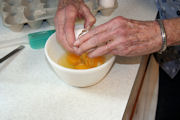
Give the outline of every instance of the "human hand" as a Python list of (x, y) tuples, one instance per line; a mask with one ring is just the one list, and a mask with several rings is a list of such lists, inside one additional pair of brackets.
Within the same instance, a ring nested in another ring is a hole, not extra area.
[(75, 40), (75, 36), (74, 29), (76, 18), (84, 18), (85, 20), (84, 28), (89, 29), (95, 22), (95, 18), (91, 13), (88, 7), (84, 4), (83, 0), (60, 0), (60, 1), (57, 12), (56, 13), (55, 19), (54, 19), (56, 31), (56, 38), (61, 45), (67, 50), (70, 52), (74, 52), (73, 45), (73, 44)]
[(99, 26), (98, 26), (79, 38), (74, 44), (77, 47), (75, 51), (77, 54), (81, 54), (85, 52), (92, 51), (90, 52), (89, 53), (89, 57), (94, 57), (101, 56), (106, 54), (110, 54), (124, 56), (138, 56), (147, 54), (155, 52), (160, 50), (162, 42), (160, 30), (158, 23), (155, 21), (140, 21), (132, 20), (121, 17), (116, 17), (108, 22)]

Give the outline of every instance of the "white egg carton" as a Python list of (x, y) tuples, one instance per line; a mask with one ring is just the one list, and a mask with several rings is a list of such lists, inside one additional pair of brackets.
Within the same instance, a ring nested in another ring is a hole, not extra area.
[[(17, 32), (22, 30), (25, 23), (26, 24), (27, 24), (32, 28), (36, 29), (40, 27), (43, 21), (43, 20), (47, 20), (47, 21), (50, 25), (54, 25), (53, 20), (53, 19), (55, 15), (59, 0), (2, 0), (1, 5), (1, 12), (3, 24), (10, 29)], [(96, 15), (98, 11), (101, 11), (102, 15), (110, 15), (117, 6), (117, 0), (113, 7), (109, 8), (105, 8), (99, 5), (99, 1), (97, 0), (85, 0), (85, 2), (90, 9), (93, 14)]]

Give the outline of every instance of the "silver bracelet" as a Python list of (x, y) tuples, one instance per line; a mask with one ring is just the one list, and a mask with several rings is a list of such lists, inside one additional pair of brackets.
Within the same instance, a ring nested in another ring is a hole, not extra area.
[(167, 46), (167, 41), (166, 34), (164, 26), (163, 21), (159, 19), (155, 20), (157, 21), (160, 27), (161, 34), (162, 38), (162, 46), (159, 52), (158, 53), (162, 54), (162, 52), (166, 50)]

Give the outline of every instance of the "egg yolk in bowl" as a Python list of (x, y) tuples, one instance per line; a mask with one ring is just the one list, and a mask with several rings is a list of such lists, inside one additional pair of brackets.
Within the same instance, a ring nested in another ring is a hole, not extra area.
[(64, 67), (74, 69), (89, 69), (95, 67), (96, 67), (103, 64), (105, 62), (105, 58), (104, 56), (100, 56), (95, 58), (89, 58), (87, 54), (88, 53), (85, 53), (80, 56), (76, 55), (72, 53), (66, 53), (65, 55), (61, 56), (59, 60), (58, 59), (58, 64)]

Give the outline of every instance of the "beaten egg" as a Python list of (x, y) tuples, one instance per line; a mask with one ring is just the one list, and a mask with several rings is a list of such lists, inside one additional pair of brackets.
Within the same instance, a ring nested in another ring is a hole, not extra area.
[(105, 61), (105, 57), (103, 56), (98, 57), (94, 58), (89, 58), (87, 54), (88, 53), (85, 53), (80, 56), (76, 55), (72, 53), (68, 53), (67, 51), (67, 53), (59, 58), (58, 63), (58, 64), (67, 68), (76, 69), (89, 69), (95, 67), (96, 67), (103, 64)]

